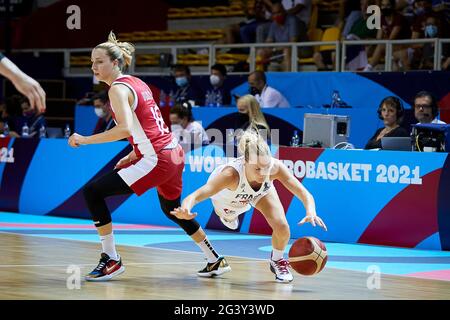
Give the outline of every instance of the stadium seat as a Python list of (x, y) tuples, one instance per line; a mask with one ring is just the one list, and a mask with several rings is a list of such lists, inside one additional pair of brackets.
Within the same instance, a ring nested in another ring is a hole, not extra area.
[[(336, 27), (330, 27), (325, 30), (322, 37), (322, 41), (336, 41), (340, 39), (340, 35), (341, 31), (340, 28)], [(333, 50), (335, 49), (335, 45), (323, 45), (319, 47), (319, 51)]]

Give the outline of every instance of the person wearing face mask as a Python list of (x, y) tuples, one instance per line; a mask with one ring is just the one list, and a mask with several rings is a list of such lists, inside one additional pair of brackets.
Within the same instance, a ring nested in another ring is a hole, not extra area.
[(192, 109), (191, 105), (187, 101), (180, 106), (176, 106), (171, 108), (170, 112), (171, 132), (177, 139), (180, 143), (184, 143), (200, 145), (205, 145), (209, 144), (209, 138), (201, 123), (195, 120), (192, 114)]
[[(272, 22), (270, 26), (269, 33), (265, 41), (266, 43), (299, 42), (308, 41), (306, 33), (306, 27), (305, 23), (301, 21), (294, 15), (287, 13), (281, 2), (275, 2), (272, 6)], [(276, 48), (275, 51), (269, 48), (262, 48), (264, 49), (259, 49), (257, 54), (259, 58), (263, 63), (263, 65), (267, 65), (274, 58), (272, 57), (280, 55), (284, 58), (282, 63), (284, 71), (290, 71), (291, 67), (291, 55), (290, 48)], [(307, 54), (301, 50), (301, 55)]]
[(226, 67), (221, 64), (214, 64), (211, 68), (210, 81), (210, 85), (206, 91), (208, 93), (213, 92), (213, 96), (217, 98), (220, 94), (222, 100), (219, 104), (226, 106), (231, 104), (231, 97), (230, 90), (224, 85), (227, 73)]
[(250, 129), (254, 129), (263, 130), (267, 131), (267, 136), (270, 137), (270, 128), (262, 112), (259, 104), (255, 97), (249, 94), (239, 98), (237, 102), (238, 115), (236, 124), (235, 125), (235, 129), (241, 129), (244, 131)]
[(115, 125), (111, 112), (108, 96), (106, 92), (102, 91), (93, 97), (94, 110), (96, 115), (99, 119), (98, 120), (95, 128), (93, 134), (104, 132), (114, 127)]
[(260, 71), (255, 71), (250, 73), (248, 77), (248, 82), (250, 89), (250, 94), (254, 96), (262, 108), (273, 108), (278, 107), (282, 108), (286, 107), (290, 107), (290, 105), (286, 98), (277, 90), (267, 85), (266, 77), (264, 72)]
[[(432, 70), (434, 67), (434, 43), (416, 43), (408, 46), (408, 48), (398, 50), (393, 52), (394, 62), (400, 61), (399, 62), (403, 68), (402, 71), (407, 71), (413, 69), (425, 69)], [(429, 10), (424, 10), (425, 13), (420, 16), (416, 16), (411, 28), (412, 34), (411, 39), (440, 38), (446, 38), (447, 36), (443, 27), (442, 20), (439, 15)], [(447, 48), (445, 45), (443, 54), (445, 57)], [(420, 1), (420, 3), (424, 3), (427, 1)]]
[[(387, 40), (406, 39), (410, 38), (410, 31), (407, 26), (407, 22), (405, 18), (400, 14), (396, 10), (396, 0), (381, 0), (381, 28), (378, 30), (376, 40)], [(372, 56), (363, 71), (372, 71), (378, 64), (381, 59), (385, 54), (385, 49), (386, 49), (384, 44), (380, 44), (376, 46), (376, 47)]]
[(17, 133), (21, 130), (17, 129), (19, 116), (21, 118), (21, 104), (23, 97), (19, 95), (12, 95), (6, 99), (4, 104), (2, 105), (0, 115), (0, 121), (3, 125), (1, 129), (3, 133), (5, 124), (8, 124), (9, 132), (9, 136), (14, 137), (20, 137), (20, 134)]
[(23, 97), (20, 106), (22, 110), (22, 115), (18, 119), (16, 129), (20, 131), (22, 127), (23, 127), (26, 123), (29, 129), (28, 137), (38, 137), (39, 130), (42, 126), (46, 127), (46, 121), (44, 115), (36, 110), (36, 108), (32, 107), (30, 103), (26, 97)]
[(204, 106), (204, 98), (205, 96), (203, 92), (192, 80), (190, 69), (187, 65), (176, 65), (173, 70), (176, 85), (175, 100), (175, 104), (180, 105), (184, 102), (188, 101), (194, 106)]

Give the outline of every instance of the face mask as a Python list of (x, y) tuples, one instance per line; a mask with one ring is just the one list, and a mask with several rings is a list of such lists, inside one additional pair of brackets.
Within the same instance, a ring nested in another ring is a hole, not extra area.
[(241, 126), (245, 123), (249, 121), (249, 115), (244, 113), (240, 113), (239, 111), (238, 116), (239, 127), (240, 126)]
[(187, 77), (177, 77), (175, 80), (177, 85), (180, 87), (183, 87), (187, 85), (188, 83)]
[(433, 25), (427, 25), (425, 28), (425, 36), (431, 38), (435, 37), (437, 34), (438, 30), (437, 26)]
[(274, 15), (273, 17), (273, 21), (280, 25), (283, 25), (285, 23), (286, 17), (285, 15)]
[(106, 112), (101, 108), (95, 108), (94, 110), (96, 115), (100, 118), (102, 118), (106, 116)]
[(254, 96), (261, 93), (262, 92), (258, 89), (254, 87), (250, 87), (249, 91), (251, 95), (255, 95)]
[(416, 8), (414, 12), (415, 12), (415, 14), (419, 16), (423, 15), (426, 11), (425, 8), (421, 7), (417, 8)]
[(390, 16), (393, 12), (392, 8), (388, 7), (387, 8), (383, 8), (381, 9), (381, 13), (385, 16)]
[(220, 82), (220, 77), (216, 75), (211, 75), (210, 78), (210, 82), (212, 86), (218, 86)]

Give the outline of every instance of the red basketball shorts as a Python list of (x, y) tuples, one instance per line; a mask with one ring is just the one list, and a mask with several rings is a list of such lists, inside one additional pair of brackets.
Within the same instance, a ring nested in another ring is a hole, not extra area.
[(168, 200), (174, 200), (181, 196), (182, 188), (182, 174), (185, 162), (184, 156), (184, 152), (181, 146), (177, 144), (177, 147), (170, 149), (164, 149), (154, 155), (143, 157), (132, 162), (118, 171), (119, 175), (135, 193), (139, 196), (155, 186), (159, 194)]

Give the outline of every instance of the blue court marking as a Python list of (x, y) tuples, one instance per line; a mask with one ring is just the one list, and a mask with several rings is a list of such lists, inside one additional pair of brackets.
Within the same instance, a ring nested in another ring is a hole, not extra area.
[[(367, 272), (369, 266), (377, 266), (383, 274), (400, 275), (422, 272), (429, 272), (441, 270), (450, 270), (450, 252), (400, 248), (355, 244), (325, 243), (328, 253), (327, 267), (352, 271)], [(94, 229), (57, 228), (58, 224), (87, 226), (93, 223), (89, 220), (5, 213), (0, 213), (0, 223), (28, 223), (31, 227), (0, 226), (0, 231), (56, 239), (94, 242), (100, 246), (98, 235)], [(116, 244), (121, 245), (167, 249), (191, 252), (201, 254), (197, 245), (180, 229), (155, 229), (150, 227), (146, 229), (135, 229), (130, 225), (128, 230), (127, 224), (114, 224), (123, 228), (114, 231)], [(269, 259), (271, 249), (271, 237), (267, 236), (210, 230), (206, 230), (209, 239), (220, 254), (227, 256), (238, 256), (246, 258), (263, 259)], [(41, 224), (51, 224), (53, 228), (40, 228), (35, 226)], [(291, 239), (286, 249), (286, 254), (295, 240)]]

